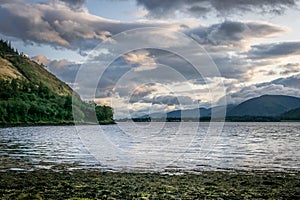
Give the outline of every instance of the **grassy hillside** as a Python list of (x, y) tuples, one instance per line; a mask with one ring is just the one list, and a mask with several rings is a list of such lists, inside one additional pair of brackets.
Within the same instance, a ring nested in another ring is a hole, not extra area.
[(41, 83), (48, 88), (53, 92), (59, 95), (64, 96), (72, 95), (73, 91), (68, 85), (58, 79), (52, 74), (50, 73), (42, 66), (23, 55), (19, 53), (11, 47), (9, 43), (0, 40), (0, 79), (5, 80), (19, 79), (27, 81), (37, 85)]
[[(95, 112), (99, 122), (102, 123), (109, 123), (113, 122), (113, 113), (111, 108), (106, 106), (97, 106), (93, 103), (86, 103), (81, 100), (79, 96), (75, 94), (71, 88), (66, 84), (47, 71), (44, 67), (31, 60), (25, 56), (19, 53), (11, 47), (9, 43), (1, 40), (0, 43), (0, 125), (28, 124), (53, 123), (71, 123), (74, 121), (73, 116), (73, 109), (77, 117), (80, 116), (77, 120), (83, 123), (89, 123), (94, 121), (92, 117)], [(72, 95), (74, 95), (74, 100), (72, 103)]]
[(12, 63), (11, 63), (7, 60), (1, 57), (0, 58), (0, 76), (2, 80), (7, 80), (11, 81), (13, 79), (19, 79), (26, 78), (17, 70), (18, 69), (14, 67)]

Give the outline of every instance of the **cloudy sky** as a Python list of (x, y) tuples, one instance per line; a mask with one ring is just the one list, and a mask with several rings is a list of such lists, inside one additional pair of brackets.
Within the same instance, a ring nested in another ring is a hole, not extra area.
[(96, 102), (113, 106), (117, 118), (154, 112), (226, 104), (236, 104), (248, 99), (265, 94), (282, 94), (300, 97), (300, 18), (299, 1), (294, 0), (162, 0), (23, 0), (0, 0), (0, 37), (11, 41), (16, 48), (38, 62), (45, 64), (48, 70), (64, 81), (70, 84), (84, 98), (89, 99), (93, 98)]

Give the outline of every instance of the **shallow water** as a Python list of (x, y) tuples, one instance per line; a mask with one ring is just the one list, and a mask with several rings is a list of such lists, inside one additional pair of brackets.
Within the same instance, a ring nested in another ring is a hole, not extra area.
[(4, 128), (0, 129), (0, 170), (33, 170), (39, 168), (56, 168), (62, 165), (69, 169), (84, 168), (99, 168), (103, 170), (126, 171), (146, 170), (155, 171), (179, 171), (194, 172), (206, 170), (221, 170), (225, 169), (248, 170), (289, 171), (300, 171), (300, 123), (226, 123), (222, 130), (221, 123), (212, 124), (187, 122), (183, 123), (162, 123), (158, 122), (148, 123), (129, 123), (123, 122), (116, 125), (98, 126), (62, 126), (22, 127)]

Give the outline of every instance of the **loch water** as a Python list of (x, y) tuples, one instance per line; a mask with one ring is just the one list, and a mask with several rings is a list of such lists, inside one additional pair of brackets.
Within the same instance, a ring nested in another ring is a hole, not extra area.
[[(255, 170), (278, 171), (300, 171), (300, 123), (256, 123), (237, 123), (231, 122), (222, 124), (186, 122), (181, 123), (171, 122), (166, 123), (158, 122), (146, 123), (120, 122), (116, 125), (94, 126), (45, 126), (0, 128), (0, 171), (11, 170), (59, 169), (83, 169), (98, 168), (104, 171), (155, 171), (164, 172), (168, 171), (187, 172), (197, 172), (205, 170)], [(214, 129), (215, 125), (219, 128)]]

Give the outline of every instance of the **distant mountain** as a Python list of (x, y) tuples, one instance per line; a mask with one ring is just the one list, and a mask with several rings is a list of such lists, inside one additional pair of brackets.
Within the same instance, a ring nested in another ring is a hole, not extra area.
[[(51, 124), (74, 123), (73, 110), (76, 114), (78, 122), (87, 123), (94, 121), (95, 117), (92, 117), (96, 110), (96, 115), (100, 123), (108, 123), (113, 122), (112, 109), (106, 106), (97, 106), (92, 103), (86, 103), (81, 100), (79, 95), (75, 94), (71, 88), (65, 83), (61, 81), (45, 69), (44, 66), (38, 64), (11, 47), (10, 43), (0, 39), (0, 126), (24, 124)], [(72, 101), (72, 95), (74, 95), (73, 102)]]
[(203, 117), (207, 117), (211, 115), (211, 109), (203, 108), (196, 109), (182, 110), (178, 110), (172, 111), (167, 113), (167, 117), (170, 118), (188, 118)]
[[(278, 95), (264, 95), (259, 97), (250, 99), (241, 103), (238, 105), (226, 105), (226, 120), (231, 121), (280, 121), (280, 119), (300, 119), (300, 98), (290, 96)], [(177, 110), (169, 112), (165, 114), (161, 113), (155, 113), (136, 118), (141, 120), (146, 119), (163, 119), (167, 118), (167, 120), (177, 119), (178, 120), (187, 119), (191, 119), (198, 120), (199, 118), (203, 118), (206, 120), (210, 118), (212, 112), (212, 108), (195, 108), (197, 109), (183, 110)], [(219, 106), (213, 108), (215, 119), (223, 118), (224, 106)]]
[[(152, 118), (153, 119), (166, 119), (164, 118), (173, 119), (187, 119), (206, 118), (211, 117), (212, 109), (212, 108), (206, 108), (202, 107), (200, 108), (191, 109), (185, 110), (178, 110), (172, 111), (165, 113), (159, 113), (161, 112), (153, 113), (148, 115), (144, 115), (136, 118), (137, 119), (142, 119), (140, 120)], [(224, 113), (225, 106), (218, 106), (213, 108), (214, 115), (215, 118), (220, 118), (224, 117)], [(228, 113), (231, 109), (235, 107), (236, 106), (231, 104), (226, 106), (226, 113)]]
[(300, 120), (300, 105), (299, 108), (293, 109), (289, 111), (284, 113), (281, 115), (281, 119), (286, 120)]
[(201, 116), (202, 117), (207, 117), (211, 115), (211, 109), (201, 108), (195, 108), (197, 109), (181, 110), (176, 110), (169, 112), (165, 113), (161, 112), (152, 113), (147, 115), (142, 115), (144, 116), (137, 117), (137, 119), (150, 119), (148, 118), (155, 119), (159, 119), (163, 120), (167, 118), (167, 119), (171, 119), (188, 118), (196, 118)]
[(264, 95), (259, 97), (248, 100), (238, 105), (229, 112), (227, 116), (278, 116), (285, 112), (286, 112), (292, 109), (299, 108), (300, 106), (300, 98), (290, 96), (276, 95)]
[[(200, 108), (185, 110), (179, 110), (168, 112), (167, 115), (168, 118), (200, 118), (210, 117), (212, 113), (212, 109), (214, 113), (214, 117), (218, 118), (219, 117), (224, 117), (224, 114), (228, 113), (231, 110), (236, 106), (231, 104), (226, 106), (219, 106), (211, 108)], [(224, 112), (224, 109), (226, 109), (226, 113), (222, 113)]]

